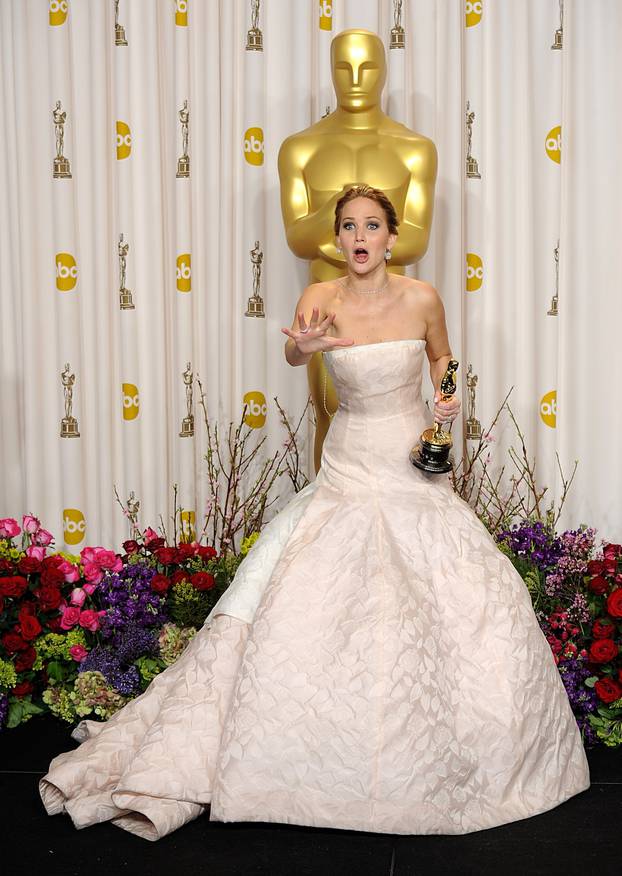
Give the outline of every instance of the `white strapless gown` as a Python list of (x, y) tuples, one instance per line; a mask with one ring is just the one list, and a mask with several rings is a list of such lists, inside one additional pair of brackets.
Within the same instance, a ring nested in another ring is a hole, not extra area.
[(48, 814), (67, 812), (78, 829), (106, 819), (149, 840), (159, 839), (210, 808), (210, 820), (275, 822), (400, 834), (464, 834), (528, 817), (552, 808), (590, 786), (589, 769), (579, 731), (548, 644), (538, 624), (526, 585), (468, 505), (453, 492), (448, 476), (426, 474), (412, 467), (407, 452), (431, 419), (420, 395), (425, 343), (414, 338), (335, 349), (324, 356), (341, 402), (324, 443), (320, 472), (263, 529), (231, 583), (177, 663), (155, 678), (147, 690), (104, 723), (84, 719), (72, 734), (82, 745), (53, 759), (39, 787)]

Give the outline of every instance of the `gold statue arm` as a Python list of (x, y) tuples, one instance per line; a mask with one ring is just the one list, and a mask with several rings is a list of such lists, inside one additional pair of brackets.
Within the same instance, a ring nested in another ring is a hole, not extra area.
[(398, 229), (399, 233), (397, 240), (392, 250), (392, 263), (397, 264), (409, 264), (413, 262), (413, 253), (417, 261), (427, 251), (432, 221), (435, 181), (436, 181), (438, 159), (436, 147), (432, 141), (426, 140), (413, 156), (413, 174), (406, 194), (403, 218)]

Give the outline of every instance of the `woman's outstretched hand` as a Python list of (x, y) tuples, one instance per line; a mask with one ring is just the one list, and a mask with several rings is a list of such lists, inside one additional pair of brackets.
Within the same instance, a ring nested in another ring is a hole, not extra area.
[(454, 395), (446, 402), (441, 402), (441, 392), (437, 390), (434, 397), (434, 421), (440, 423), (452, 422), (459, 414), (461, 407), (461, 400)]
[(303, 311), (298, 313), (299, 331), (293, 331), (288, 328), (281, 328), (281, 331), (294, 341), (300, 353), (307, 355), (315, 352), (329, 350), (335, 347), (350, 346), (354, 344), (354, 340), (350, 338), (334, 338), (326, 334), (327, 330), (334, 321), (336, 313), (328, 313), (324, 320), (319, 320), (319, 307), (314, 305), (309, 325), (307, 327)]

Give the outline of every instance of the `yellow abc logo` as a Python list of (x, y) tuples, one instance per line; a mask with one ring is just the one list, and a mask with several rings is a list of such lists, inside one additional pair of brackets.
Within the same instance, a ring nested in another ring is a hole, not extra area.
[(176, 283), (178, 291), (183, 292), (189, 292), (191, 289), (191, 257), (189, 253), (178, 255), (176, 265)]
[(327, 0), (320, 0), (319, 5), (319, 26), (321, 30), (332, 31), (332, 18), (333, 12), (332, 3)]
[(244, 416), (244, 421), (250, 428), (260, 428), (264, 426), (267, 412), (267, 407), (265, 397), (263, 393), (259, 391), (249, 391), (244, 396), (243, 401), (246, 406), (246, 412)]
[(180, 515), (182, 534), (182, 540), (188, 542), (194, 541), (196, 537), (195, 523), (196, 517), (194, 510), (181, 510)]
[(247, 163), (254, 165), (262, 165), (264, 161), (264, 134), (262, 128), (258, 127), (251, 127), (245, 132), (244, 139), (244, 153)]
[(65, 544), (74, 545), (80, 543), (85, 537), (86, 526), (84, 514), (79, 509), (64, 509), (63, 514), (63, 531)]
[(556, 390), (551, 390), (542, 397), (540, 404), (540, 414), (541, 418), (546, 425), (552, 428), (556, 428), (556, 417), (557, 409)]
[(555, 162), (560, 163), (561, 159), (561, 126), (558, 125), (551, 129), (546, 136), (545, 147), (547, 155)]
[(139, 392), (136, 385), (129, 383), (122, 383), (123, 405), (123, 418), (126, 420), (133, 420), (139, 415)]
[(131, 154), (132, 141), (130, 128), (125, 122), (118, 120), (116, 123), (116, 127), (117, 159), (120, 160), (127, 158)]
[(466, 26), (469, 27), (473, 26), (479, 23), (482, 17), (483, 7), (483, 0), (466, 0), (465, 6), (466, 22)]
[(50, 0), (49, 5), (49, 24), (52, 26), (57, 26), (61, 25), (66, 21), (68, 9), (68, 0)]
[(178, 26), (187, 26), (188, 22), (187, 17), (188, 4), (188, 0), (176, 0), (175, 17), (175, 24)]
[(475, 253), (467, 253), (466, 258), (467, 271), (466, 278), (466, 292), (477, 291), (481, 287), (483, 280), (483, 263), (481, 258)]
[(56, 286), (59, 291), (69, 291), (75, 288), (77, 281), (77, 267), (75, 259), (71, 254), (61, 252), (56, 255)]

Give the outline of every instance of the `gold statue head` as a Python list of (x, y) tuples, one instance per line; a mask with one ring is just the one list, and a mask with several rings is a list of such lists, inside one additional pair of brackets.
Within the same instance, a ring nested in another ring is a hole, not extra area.
[(350, 112), (364, 111), (379, 105), (381, 94), (386, 78), (386, 62), (384, 46), (379, 36), (371, 31), (362, 29), (352, 29), (343, 31), (336, 35), (331, 44), (331, 63), (332, 77), (339, 107)]

